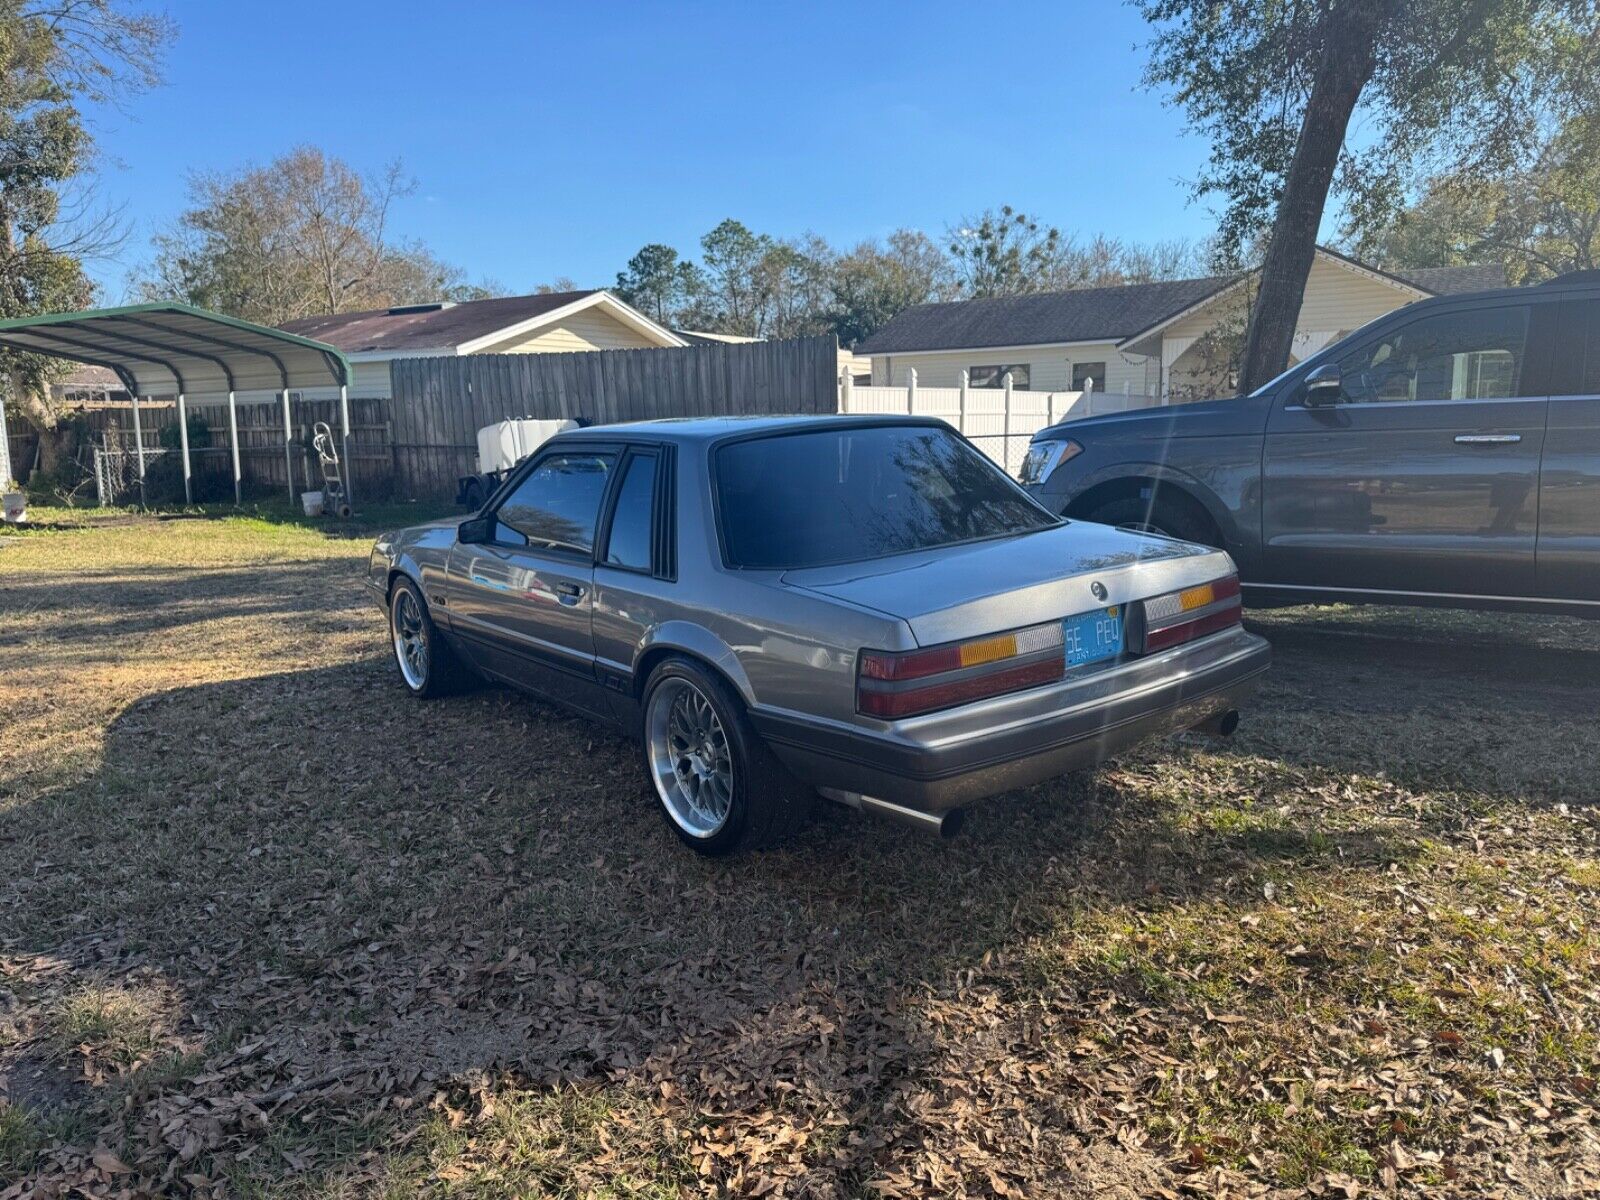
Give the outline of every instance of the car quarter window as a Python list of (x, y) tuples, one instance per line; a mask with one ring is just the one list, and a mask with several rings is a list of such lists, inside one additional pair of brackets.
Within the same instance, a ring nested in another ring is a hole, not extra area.
[(591, 553), (600, 510), (616, 461), (615, 454), (588, 452), (555, 453), (540, 460), (500, 505), (496, 513), (495, 541), (533, 548), (586, 555)]
[(1393, 327), (1337, 357), (1344, 401), (1357, 404), (1402, 402), (1501, 399), (1519, 396), (1528, 341), (1529, 305), (1519, 304), (1425, 315)]
[(635, 452), (625, 460), (610, 525), (604, 561), (606, 565), (635, 571), (650, 572), (653, 568), (653, 549), (655, 542), (655, 500), (657, 488), (658, 458), (655, 453)]

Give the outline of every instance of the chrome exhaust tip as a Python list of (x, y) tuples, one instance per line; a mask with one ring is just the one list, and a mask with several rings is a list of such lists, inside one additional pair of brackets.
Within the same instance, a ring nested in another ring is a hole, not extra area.
[(1229, 709), (1191, 727), (1193, 731), (1221, 737), (1231, 736), (1236, 730), (1240, 721), (1240, 715), (1237, 710)]
[(930, 813), (889, 801), (832, 788), (823, 788), (818, 791), (826, 798), (868, 814), (889, 819), (944, 840), (950, 840), (960, 832), (965, 820), (965, 809), (956, 808), (940, 813)]

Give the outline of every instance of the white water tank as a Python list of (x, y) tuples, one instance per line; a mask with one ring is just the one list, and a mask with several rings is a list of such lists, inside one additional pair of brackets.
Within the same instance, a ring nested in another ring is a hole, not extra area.
[(477, 434), (479, 472), (485, 474), (509, 469), (531, 453), (552, 436), (565, 430), (577, 427), (577, 422), (569, 419), (548, 420), (544, 419), (521, 418), (506, 420), (481, 428)]

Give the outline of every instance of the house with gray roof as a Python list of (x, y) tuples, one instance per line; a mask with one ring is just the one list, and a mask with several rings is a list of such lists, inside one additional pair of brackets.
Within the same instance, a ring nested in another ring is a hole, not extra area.
[[(1096, 393), (1188, 399), (1229, 387), (1219, 350), (1232, 330), (1242, 330), (1254, 293), (1255, 272), (1230, 275), (922, 305), (908, 309), (854, 348), (858, 356), (871, 356), (873, 384), (905, 387), (914, 373), (919, 386), (955, 387), (965, 371), (970, 388), (1001, 388), (1009, 372), (1014, 389), (1050, 392), (1083, 390), (1091, 382)], [(1499, 266), (1430, 268), (1397, 274), (1365, 265), (1333, 250), (1318, 247), (1304, 295), (1292, 353), (1295, 362), (1392, 309), (1428, 296), (1505, 286)]]

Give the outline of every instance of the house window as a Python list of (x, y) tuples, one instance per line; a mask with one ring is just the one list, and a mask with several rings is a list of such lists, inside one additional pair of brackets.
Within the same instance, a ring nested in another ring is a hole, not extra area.
[(1012, 387), (1017, 390), (1030, 390), (1030, 364), (1014, 365), (976, 366), (969, 369), (969, 386), (973, 388), (985, 388), (1000, 389), (1004, 387), (1005, 375), (1009, 372), (1012, 378)]
[(1101, 361), (1074, 363), (1072, 369), (1072, 391), (1086, 391), (1092, 382), (1094, 392), (1104, 392), (1106, 377), (1106, 362)]

